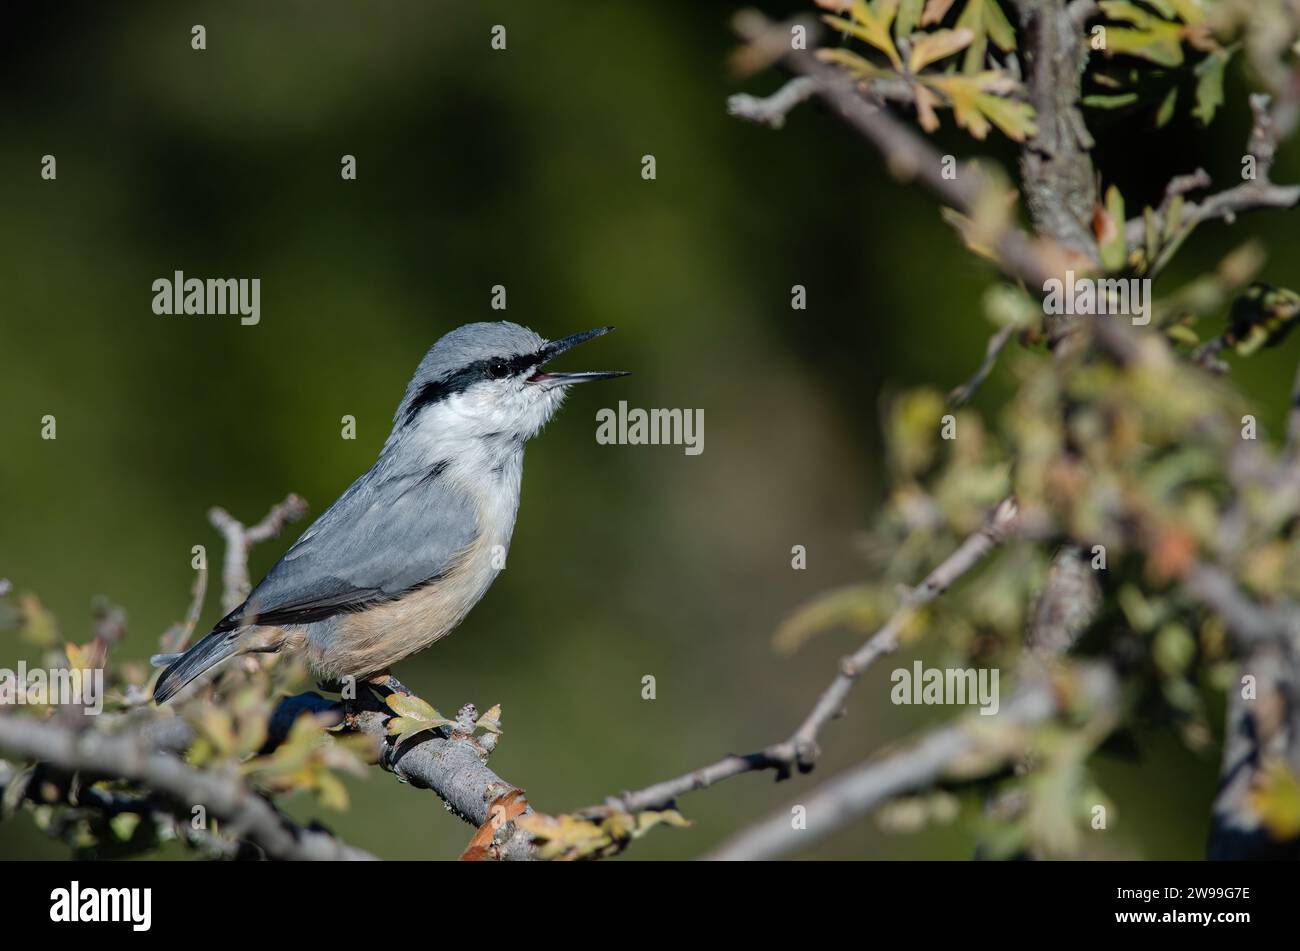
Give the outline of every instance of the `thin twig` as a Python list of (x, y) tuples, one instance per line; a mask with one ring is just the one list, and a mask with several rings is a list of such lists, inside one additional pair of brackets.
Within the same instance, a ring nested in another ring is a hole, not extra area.
[(782, 128), (788, 113), (799, 104), (816, 93), (816, 82), (808, 77), (798, 77), (789, 81), (773, 94), (766, 97), (757, 97), (742, 93), (729, 97), (727, 104), (729, 114), (742, 119), (765, 124), (774, 129)]
[[(1300, 185), (1285, 186), (1273, 184), (1270, 177), (1280, 131), (1269, 108), (1268, 95), (1256, 94), (1249, 97), (1254, 120), (1247, 145), (1247, 154), (1255, 159), (1255, 178), (1207, 198), (1202, 203), (1184, 202), (1180, 208), (1178, 235), (1170, 238), (1167, 244), (1175, 249), (1197, 225), (1210, 220), (1222, 219), (1231, 225), (1239, 213), (1262, 209), (1290, 209), (1300, 204)], [(1127, 221), (1125, 228), (1127, 242), (1131, 245), (1141, 245), (1146, 241), (1147, 222), (1144, 216)], [(1192, 176), (1176, 177), (1170, 184), (1170, 189), (1180, 182), (1187, 185), (1180, 194), (1209, 184), (1209, 176), (1198, 168), (1194, 181), (1182, 181)], [(1169, 195), (1152, 217), (1156, 232), (1164, 234), (1170, 208)], [(1167, 263), (1168, 254), (1162, 256), (1162, 263)]]
[[(1062, 710), (1066, 703), (1080, 696), (1101, 710), (1113, 704), (1118, 697), (1118, 683), (1110, 668), (1098, 665), (1081, 668), (1068, 689), (1061, 690), (1053, 678), (1043, 675), (1022, 686), (998, 714), (989, 717), (969, 716), (934, 731), (909, 750), (868, 762), (847, 771), (732, 837), (704, 858), (714, 860), (766, 860), (812, 845), (838, 828), (896, 796), (933, 785), (959, 760), (990, 745), (1006, 760), (1016, 752), (990, 736), (1006, 729), (1030, 726), (1045, 722)], [(802, 805), (805, 825), (798, 829), (792, 821), (792, 807)]]
[(291, 493), (281, 502), (274, 506), (263, 519), (252, 527), (246, 527), (222, 508), (214, 507), (208, 513), (211, 524), (222, 534), (226, 545), (223, 572), (223, 586), (222, 605), (225, 612), (233, 611), (247, 598), (251, 588), (248, 572), (249, 549), (255, 544), (273, 538), (288, 524), (304, 517), (308, 510), (306, 502), (299, 495)]
[[(839, 114), (847, 124), (873, 144), (884, 157), (891, 172), (902, 181), (915, 180), (967, 217), (976, 215), (989, 186), (985, 178), (974, 165), (964, 165), (960, 176), (945, 176), (945, 158), (920, 135), (879, 106), (863, 98), (842, 71), (819, 60), (811, 51), (790, 49), (787, 26), (773, 23), (761, 14), (751, 11), (735, 18), (736, 31), (753, 46), (776, 53), (792, 72), (815, 81), (815, 94)], [(1009, 274), (1025, 281), (1031, 287), (1040, 287), (1060, 269), (1048, 262), (1041, 249), (1027, 233), (1006, 223), (990, 238), (1000, 266)]]
[(608, 799), (604, 806), (582, 810), (587, 815), (613, 810), (632, 813), (667, 806), (681, 795), (750, 771), (774, 769), (783, 777), (795, 766), (804, 773), (812, 768), (819, 754), (817, 739), (822, 727), (841, 714), (848, 694), (863, 672), (879, 657), (895, 650), (904, 627), (918, 609), (931, 602), (973, 569), (1014, 531), (1018, 510), (1014, 501), (1008, 498), (995, 507), (979, 530), (967, 538), (916, 587), (904, 594), (903, 602), (886, 623), (852, 655), (842, 660), (840, 670), (798, 728), (786, 740), (749, 755), (727, 757), (690, 773)]
[(984, 358), (973, 376), (965, 383), (953, 389), (948, 396), (948, 403), (956, 408), (965, 404), (973, 397), (979, 387), (988, 376), (996, 364), (998, 357), (1016, 330), (1015, 326), (1008, 323), (991, 336), (986, 346)]

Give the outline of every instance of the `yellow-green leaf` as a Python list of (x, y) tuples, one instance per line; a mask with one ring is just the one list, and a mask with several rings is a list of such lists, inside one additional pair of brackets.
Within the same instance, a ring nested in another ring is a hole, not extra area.
[(909, 57), (909, 67), (912, 72), (918, 72), (933, 63), (952, 55), (968, 46), (974, 38), (974, 33), (969, 28), (941, 30), (923, 34), (912, 47)]
[(412, 718), (418, 720), (438, 720), (443, 719), (441, 714), (428, 703), (417, 697), (399, 693), (392, 693), (386, 699), (386, 704), (397, 716)]
[(852, 19), (825, 15), (824, 19), (833, 29), (855, 37), (884, 53), (896, 69), (902, 69), (902, 63), (890, 34), (890, 29), (896, 9), (897, 3), (884, 4), (880, 13), (861, 0), (855, 0), (851, 12)]
[(1125, 265), (1127, 257), (1127, 248), (1125, 234), (1125, 205), (1123, 197), (1118, 188), (1112, 185), (1107, 191), (1105, 199), (1105, 226), (1098, 237), (1100, 242), (1099, 248), (1104, 266), (1109, 270), (1118, 270)]
[(1203, 61), (1197, 64), (1194, 71), (1197, 78), (1196, 95), (1196, 105), (1191, 112), (1204, 125), (1208, 125), (1212, 120), (1217, 110), (1224, 100), (1224, 78), (1226, 66), (1232, 54), (1232, 50), (1220, 50), (1209, 54)]

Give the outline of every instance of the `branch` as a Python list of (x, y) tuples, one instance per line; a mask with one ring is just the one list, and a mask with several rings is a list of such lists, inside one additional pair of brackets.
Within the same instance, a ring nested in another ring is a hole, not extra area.
[(782, 128), (788, 113), (796, 106), (816, 93), (816, 82), (809, 77), (800, 77), (791, 80), (769, 97), (761, 98), (741, 93), (728, 98), (728, 114), (747, 120), (765, 124), (774, 129)]
[[(1118, 682), (1111, 669), (1101, 666), (1082, 667), (1066, 690), (1050, 677), (1041, 677), (1021, 687), (1000, 713), (987, 718), (975, 714), (932, 732), (911, 749), (881, 759), (870, 761), (835, 777), (800, 800), (770, 814), (767, 818), (733, 836), (704, 858), (714, 860), (769, 860), (808, 846), (897, 795), (925, 788), (939, 780), (957, 761), (990, 748), (1006, 759), (1008, 744), (998, 738), (999, 729), (1033, 726), (1048, 720), (1074, 702), (1076, 693), (1101, 710), (1118, 702)], [(791, 820), (793, 805), (804, 806), (807, 827), (796, 830)]]
[(1079, 108), (1083, 73), (1089, 53), (1081, 25), (1094, 10), (1088, 2), (1067, 7), (1065, 0), (1017, 0), (1025, 43), (1029, 99), (1035, 110), (1036, 133), (1026, 141), (1020, 157), (1026, 203), (1037, 231), (1096, 260), (1098, 251), (1091, 224), (1097, 200), (1095, 172), (1088, 150), (1094, 145)]
[[(366, 702), (365, 708), (349, 714), (346, 721), (348, 727), (371, 737), (379, 745), (381, 766), (412, 786), (433, 790), (453, 814), (480, 828), (491, 822), (498, 824), (491, 848), (492, 857), (507, 860), (529, 860), (535, 858), (531, 837), (512, 822), (501, 822), (494, 809), (500, 800), (512, 793), (521, 801), (523, 791), (500, 777), (487, 766), (488, 755), (495, 744), (495, 736), (475, 737), (472, 731), (477, 712), (469, 704), (459, 712), (456, 727), (426, 733), (397, 745), (387, 733), (387, 722), (392, 714)], [(533, 814), (532, 806), (527, 806), (519, 815)]]
[(1087, 555), (1079, 545), (1069, 544), (1061, 548), (1054, 556), (1049, 569), (1047, 582), (1035, 608), (1033, 618), (1026, 634), (1026, 647), (1038, 657), (1045, 660), (1058, 658), (1069, 652), (1077, 640), (1090, 625), (1101, 605), (1101, 590)]
[(839, 673), (819, 698), (811, 712), (788, 739), (746, 756), (732, 755), (687, 774), (609, 799), (604, 806), (582, 811), (586, 814), (598, 814), (612, 810), (632, 813), (667, 806), (682, 794), (708, 787), (720, 781), (752, 771), (777, 769), (779, 778), (787, 778), (793, 765), (803, 772), (811, 770), (820, 752), (816, 741), (822, 727), (842, 713), (846, 698), (859, 677), (877, 658), (896, 649), (900, 633), (916, 611), (939, 596), (973, 569), (1014, 531), (1018, 512), (1014, 501), (1008, 498), (995, 507), (979, 530), (969, 537), (916, 587), (905, 593), (900, 606), (885, 624), (852, 655), (843, 659)]
[(280, 503), (274, 506), (263, 519), (252, 527), (246, 527), (222, 508), (214, 507), (208, 513), (211, 524), (223, 535), (226, 545), (223, 573), (223, 610), (227, 612), (234, 610), (246, 599), (251, 589), (248, 571), (248, 554), (253, 545), (274, 537), (288, 524), (300, 520), (308, 513), (307, 503), (297, 494), (291, 493)]
[[(962, 214), (975, 218), (981, 211), (982, 200), (991, 186), (974, 165), (964, 165), (962, 174), (952, 179), (944, 176), (943, 156), (921, 136), (880, 107), (861, 97), (852, 81), (839, 70), (818, 60), (811, 51), (790, 49), (787, 29), (752, 11), (736, 17), (737, 32), (764, 56), (775, 55), (793, 72), (814, 82), (814, 93), (881, 152), (893, 174), (903, 181), (915, 180)], [(1036, 289), (1062, 269), (1053, 265), (1029, 235), (1014, 226), (1005, 225), (989, 239), (1001, 269)], [(816, 26), (803, 24), (812, 38)]]
[[(1239, 213), (1262, 209), (1290, 209), (1300, 204), (1300, 185), (1275, 185), (1269, 179), (1280, 132), (1278, 124), (1268, 109), (1269, 96), (1257, 93), (1249, 98), (1254, 120), (1246, 152), (1255, 158), (1256, 178), (1205, 199), (1202, 203), (1183, 202), (1179, 215), (1179, 236), (1169, 242), (1176, 247), (1197, 225), (1206, 221), (1221, 219), (1232, 225)], [(1126, 239), (1130, 245), (1141, 245), (1146, 241), (1147, 222), (1139, 216), (1126, 222)], [(1159, 233), (1165, 232), (1170, 204), (1167, 200), (1154, 215), (1154, 228)], [(1199, 175), (1194, 183), (1198, 188), (1209, 184), (1208, 175), (1198, 169)], [(1180, 177), (1169, 184), (1172, 188), (1185, 177)]]
[(1282, 647), (1295, 646), (1300, 630), (1300, 608), (1293, 604), (1266, 605), (1255, 602), (1242, 592), (1230, 575), (1219, 568), (1199, 562), (1189, 570), (1184, 580), (1184, 591), (1222, 617), (1243, 654), (1261, 644), (1274, 643)]
[(1009, 341), (1016, 329), (1014, 325), (1007, 324), (994, 333), (987, 342), (984, 358), (973, 376), (965, 383), (953, 389), (948, 395), (949, 404), (956, 407), (964, 405), (973, 397), (978, 388), (992, 371), (1001, 352)]
[(325, 831), (301, 828), (282, 815), (267, 801), (233, 776), (191, 768), (172, 755), (155, 752), (146, 746), (138, 735), (108, 735), (91, 729), (79, 733), (67, 727), (18, 716), (0, 716), (0, 748), (22, 758), (30, 758), (68, 772), (80, 772), (138, 782), (186, 807), (200, 805), (229, 824), (231, 832), (258, 845), (269, 858), (300, 860), (371, 860), (373, 855), (346, 844)]
[(1265, 767), (1272, 761), (1286, 762), (1294, 773), (1300, 773), (1300, 667), (1296, 660), (1300, 642), (1300, 610), (1292, 603), (1261, 605), (1246, 595), (1226, 571), (1200, 563), (1189, 572), (1183, 588), (1223, 618), (1243, 660), (1238, 673), (1254, 677), (1255, 692), (1248, 700), (1240, 683), (1227, 689), (1227, 715), (1219, 791), (1215, 800), (1207, 851), (1211, 860), (1272, 860), (1300, 858), (1300, 842), (1279, 842), (1263, 826), (1249, 799)]

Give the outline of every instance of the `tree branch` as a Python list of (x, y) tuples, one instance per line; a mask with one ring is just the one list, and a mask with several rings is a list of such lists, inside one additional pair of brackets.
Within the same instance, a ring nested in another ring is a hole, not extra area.
[(842, 661), (840, 670), (798, 728), (784, 741), (744, 756), (732, 755), (684, 775), (609, 799), (604, 806), (584, 810), (583, 814), (597, 814), (610, 809), (631, 813), (667, 806), (682, 794), (708, 787), (720, 781), (755, 770), (776, 769), (780, 779), (788, 776), (793, 766), (804, 772), (811, 770), (819, 754), (817, 739), (822, 727), (842, 713), (846, 697), (863, 672), (879, 657), (895, 650), (900, 633), (916, 611), (939, 596), (973, 569), (1014, 532), (1018, 510), (1013, 500), (1006, 499), (993, 509), (980, 529), (969, 537), (916, 587), (905, 593), (902, 603), (886, 623), (853, 654)]
[[(387, 734), (387, 722), (392, 714), (364, 701), (362, 708), (348, 714), (347, 727), (372, 737), (378, 744), (380, 765), (404, 782), (434, 791), (453, 813), (473, 825), (482, 827), (491, 822), (497, 825), (491, 849), (492, 857), (505, 860), (530, 860), (536, 857), (530, 836), (512, 822), (503, 822), (493, 808), (512, 792), (522, 797), (523, 790), (498, 776), (487, 764), (488, 755), (495, 744), (495, 736), (475, 737), (473, 731), (475, 712), (472, 704), (461, 709), (456, 727), (428, 732), (398, 745)], [(532, 814), (532, 806), (527, 806), (520, 815)]]
[(1037, 231), (1096, 260), (1097, 246), (1092, 230), (1092, 218), (1097, 202), (1095, 174), (1088, 150), (1094, 145), (1079, 108), (1083, 73), (1089, 51), (1080, 24), (1091, 12), (1087, 3), (1068, 9), (1065, 0), (1017, 0), (1025, 43), (1029, 99), (1034, 108), (1037, 132), (1026, 141), (1020, 156), (1026, 202)]
[(153, 751), (139, 735), (109, 735), (93, 729), (77, 732), (69, 727), (19, 716), (0, 716), (0, 747), (14, 755), (35, 760), (69, 772), (80, 772), (141, 783), (187, 808), (201, 806), (228, 823), (232, 833), (258, 845), (269, 858), (301, 860), (373, 860), (373, 855), (344, 843), (325, 831), (301, 828), (279, 813), (272, 805), (233, 776), (192, 768), (173, 756)]
[(787, 82), (774, 94), (762, 98), (742, 93), (728, 97), (728, 114), (749, 121), (763, 123), (774, 129), (782, 128), (788, 113), (795, 107), (816, 93), (816, 81), (807, 77), (798, 77)]
[[(946, 203), (968, 217), (977, 215), (982, 198), (988, 193), (989, 183), (974, 165), (967, 164), (957, 177), (945, 177), (943, 156), (920, 135), (878, 106), (860, 96), (854, 83), (839, 70), (818, 60), (810, 51), (790, 49), (787, 27), (774, 24), (759, 13), (749, 12), (736, 18), (736, 31), (754, 47), (776, 54), (790, 71), (813, 82), (815, 94), (880, 151), (894, 175), (904, 181), (916, 180)], [(1032, 287), (1039, 288), (1061, 268), (1054, 265), (1026, 232), (1006, 223), (988, 241), (996, 252), (1000, 268)], [(814, 37), (816, 24), (802, 24)]]
[[(1050, 677), (1041, 676), (1023, 686), (998, 714), (990, 717), (970, 716), (932, 732), (910, 749), (851, 769), (734, 836), (703, 858), (714, 860), (761, 860), (775, 858), (810, 845), (895, 796), (930, 786), (943, 776), (956, 761), (990, 747), (1007, 757), (1007, 745), (989, 736), (1000, 728), (1032, 726), (1047, 721), (1082, 696), (1091, 705), (1104, 709), (1118, 701), (1118, 682), (1110, 668), (1096, 665), (1081, 668), (1067, 690)], [(796, 829), (792, 821), (792, 806), (804, 806), (807, 827)]]
[[(1300, 185), (1281, 186), (1273, 184), (1269, 178), (1279, 140), (1280, 128), (1269, 109), (1269, 96), (1256, 93), (1249, 98), (1254, 120), (1247, 145), (1247, 154), (1255, 159), (1255, 178), (1207, 198), (1199, 204), (1192, 202), (1183, 202), (1179, 215), (1179, 239), (1170, 243), (1176, 245), (1199, 224), (1206, 221), (1221, 219), (1232, 225), (1239, 213), (1262, 209), (1290, 209), (1300, 204)], [(1131, 246), (1145, 243), (1147, 223), (1143, 216), (1129, 220), (1125, 225), (1126, 239)], [(1167, 201), (1154, 215), (1154, 228), (1162, 234), (1167, 226), (1169, 208)], [(1209, 185), (1209, 176), (1199, 169), (1199, 175), (1190, 183), (1197, 187)], [(1179, 177), (1170, 183), (1171, 188), (1187, 177)]]

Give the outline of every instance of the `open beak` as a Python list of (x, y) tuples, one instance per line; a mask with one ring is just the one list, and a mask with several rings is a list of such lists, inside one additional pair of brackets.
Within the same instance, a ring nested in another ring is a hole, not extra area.
[(583, 342), (603, 335), (615, 329), (611, 326), (605, 327), (579, 333), (548, 343), (542, 348), (536, 371), (527, 380), (532, 383), (548, 383), (552, 385), (563, 385), (624, 376), (629, 375), (627, 371), (553, 372), (543, 372), (540, 368), (560, 354)]

